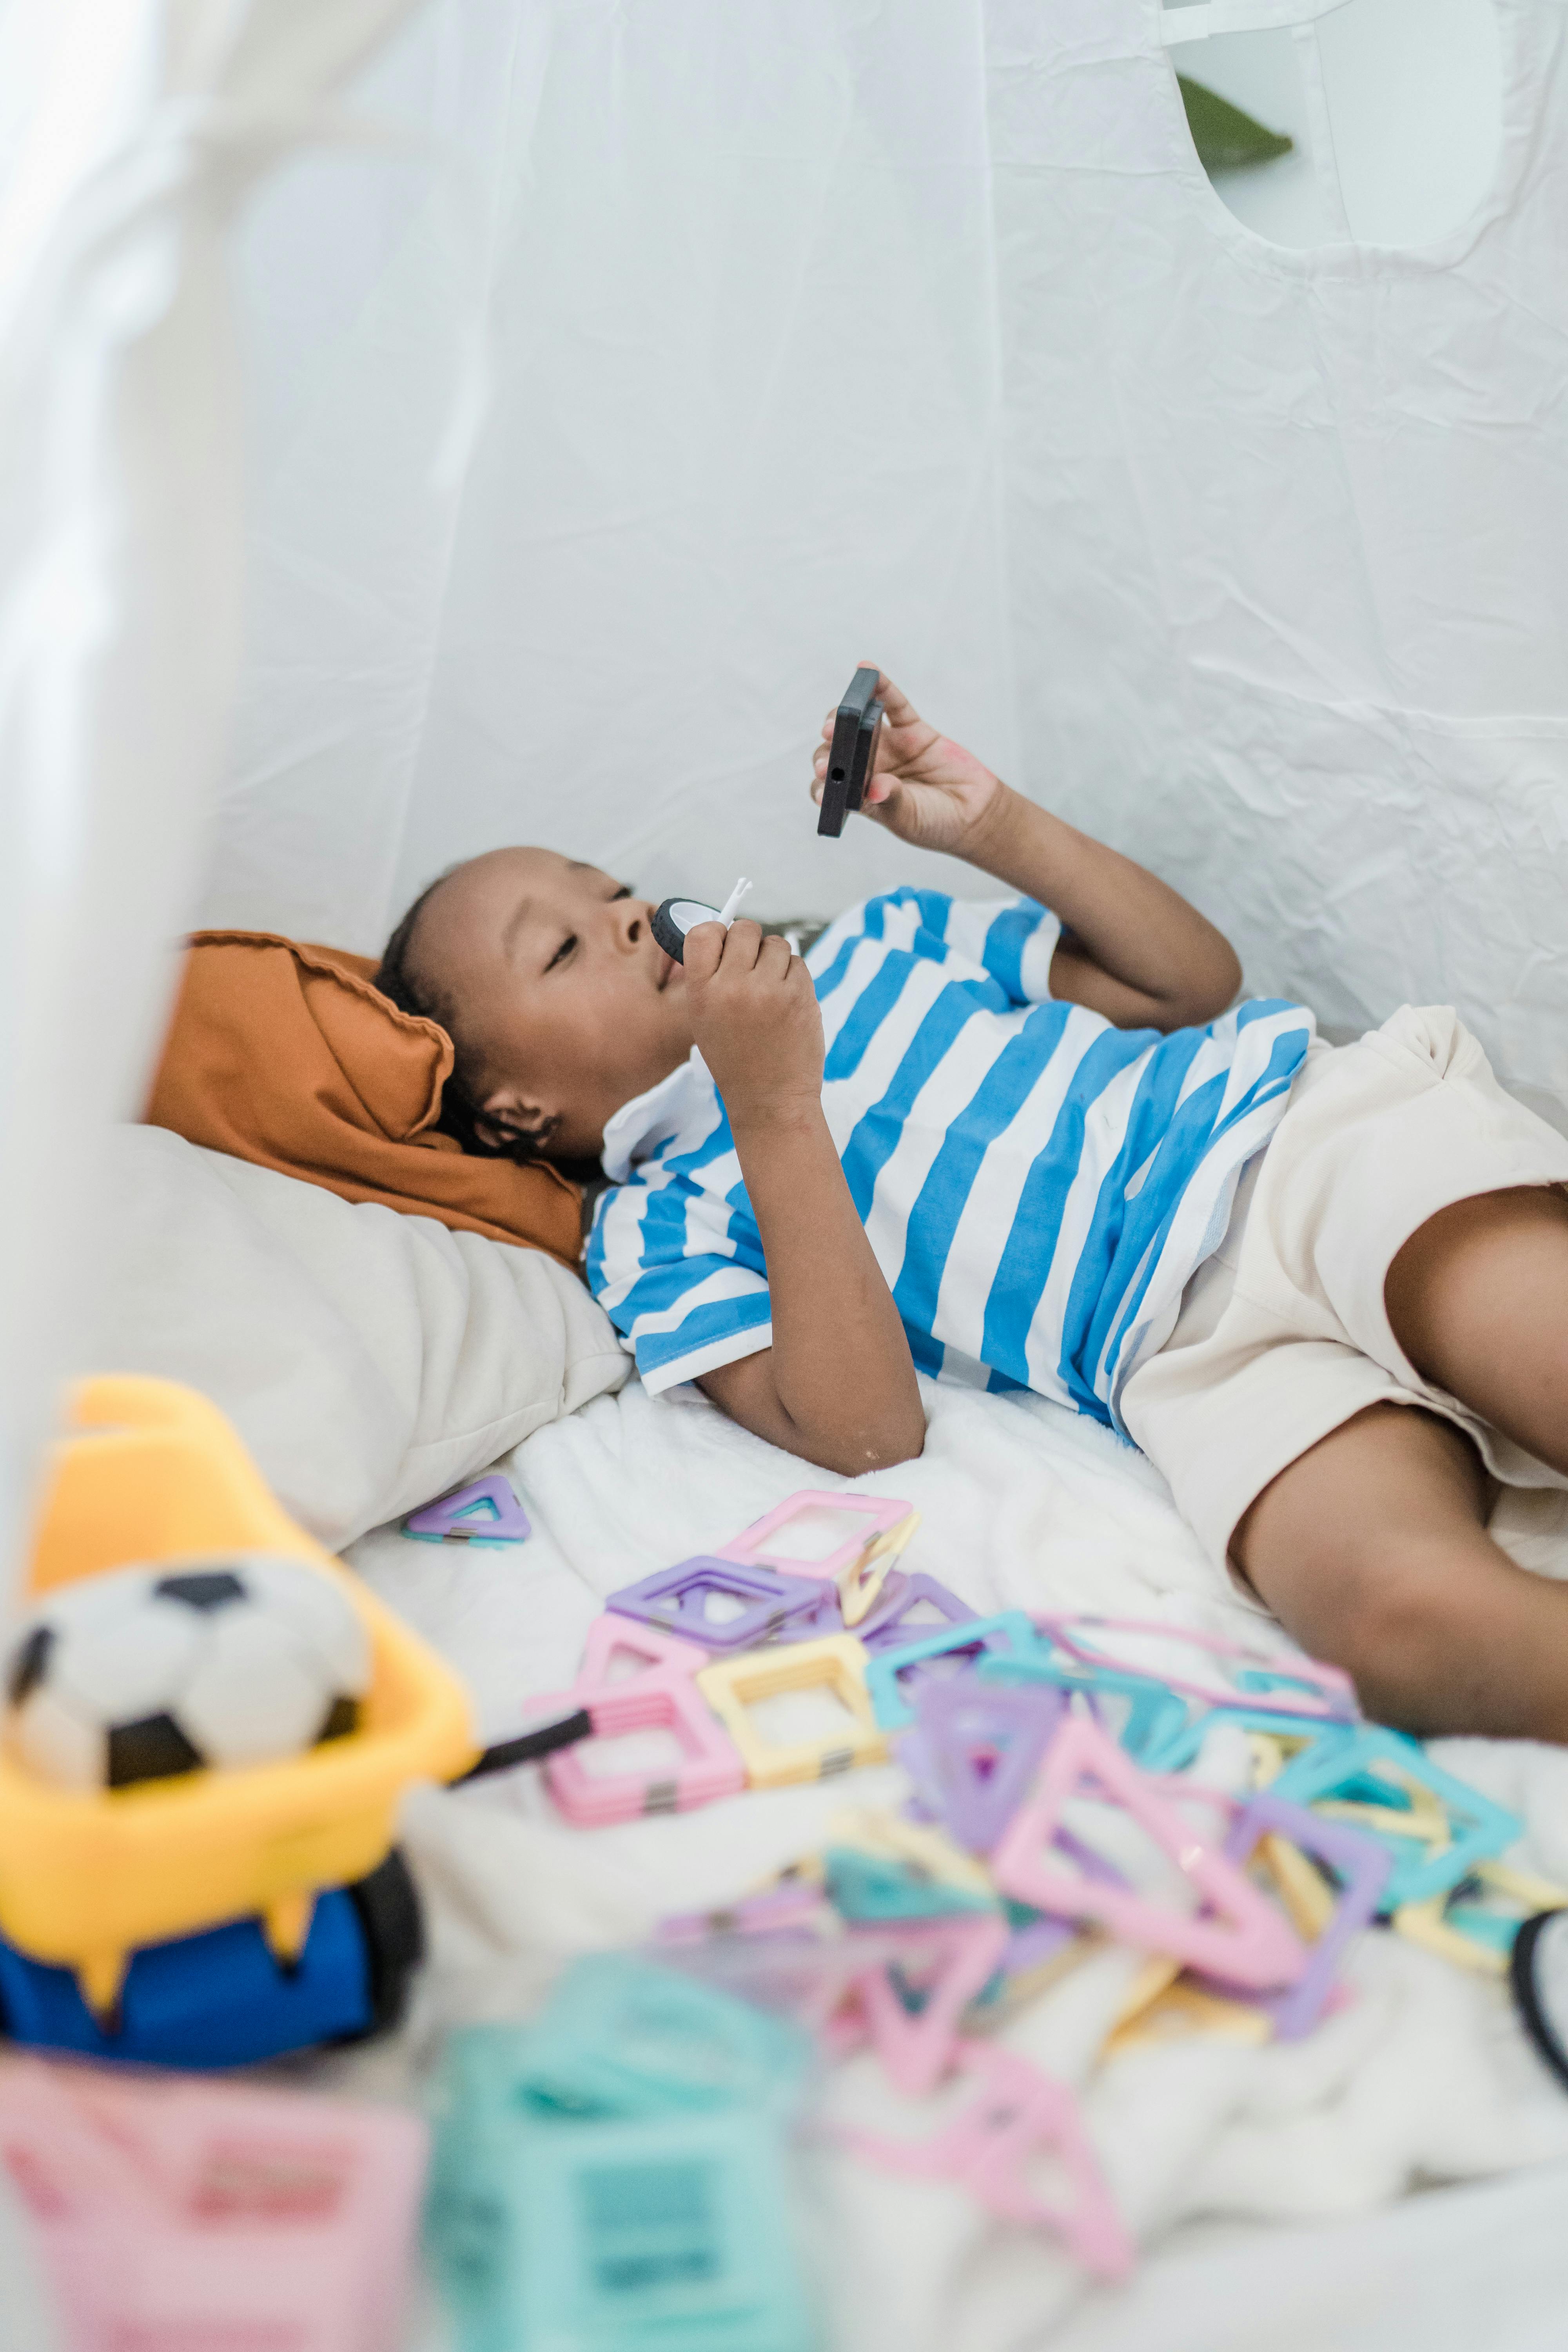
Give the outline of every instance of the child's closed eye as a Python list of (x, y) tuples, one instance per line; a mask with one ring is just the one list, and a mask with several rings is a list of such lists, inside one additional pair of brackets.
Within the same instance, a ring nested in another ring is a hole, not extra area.
[[(569, 960), (578, 945), (578, 934), (567, 933), (543, 968), (546, 973)], [(612, 887), (609, 904), (631, 897), (630, 886), (621, 885)]]

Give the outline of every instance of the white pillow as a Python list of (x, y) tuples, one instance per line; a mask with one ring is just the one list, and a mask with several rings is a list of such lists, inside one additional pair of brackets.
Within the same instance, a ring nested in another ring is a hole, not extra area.
[(229, 1416), (280, 1502), (332, 1549), (476, 1474), (535, 1430), (626, 1380), (631, 1367), (608, 1319), (578, 1279), (542, 1253), (502, 1244), (376, 1205), (350, 1203), (318, 1186), (194, 1145), (161, 1128), (132, 1126), (113, 1132), (107, 1191), (113, 1201), (110, 1269), (92, 1347), (94, 1368), (166, 1376), (202, 1390)]

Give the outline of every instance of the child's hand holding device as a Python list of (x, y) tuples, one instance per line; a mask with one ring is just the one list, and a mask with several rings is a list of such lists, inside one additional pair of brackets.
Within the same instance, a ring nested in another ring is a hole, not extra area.
[[(885, 675), (864, 664), (857, 672), (843, 703), (826, 714), (814, 763), (813, 798), (825, 812), (818, 831), (836, 834), (841, 825), (831, 821), (841, 807), (856, 805), (912, 845), (973, 857), (980, 839), (1008, 797), (1007, 788), (971, 753), (924, 722), (902, 691)], [(856, 757), (869, 735), (874, 742), (863, 800), (854, 801)], [(880, 705), (883, 715), (879, 728), (868, 716)]]
[(684, 962), (696, 1044), (712, 1076), (736, 1134), (806, 1113), (819, 1118), (825, 1045), (820, 1013), (807, 967), (781, 937), (764, 937), (755, 923), (742, 919), (723, 929), (717, 920), (698, 923), (686, 935)]

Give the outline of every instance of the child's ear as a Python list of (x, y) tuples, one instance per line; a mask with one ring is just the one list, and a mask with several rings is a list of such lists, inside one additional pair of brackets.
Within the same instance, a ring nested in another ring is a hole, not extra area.
[(497, 1090), (474, 1109), (473, 1126), (476, 1138), (490, 1150), (504, 1152), (521, 1144), (541, 1147), (559, 1122), (557, 1116), (521, 1097), (514, 1090), (505, 1088)]

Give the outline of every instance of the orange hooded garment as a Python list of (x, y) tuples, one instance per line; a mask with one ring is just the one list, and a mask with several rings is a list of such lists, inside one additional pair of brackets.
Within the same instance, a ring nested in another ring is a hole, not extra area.
[(372, 985), (376, 965), (367, 959), (263, 932), (213, 929), (194, 935), (170, 1030), (143, 1118), (199, 1144), (321, 1185), (353, 1202), (374, 1202), (495, 1240), (542, 1249), (571, 1268), (579, 1264), (580, 1190), (552, 1167), (465, 1154), (454, 1139), (436, 1131), (443, 1087), (455, 1064), (451, 1040), (434, 1022), (404, 1014)]

